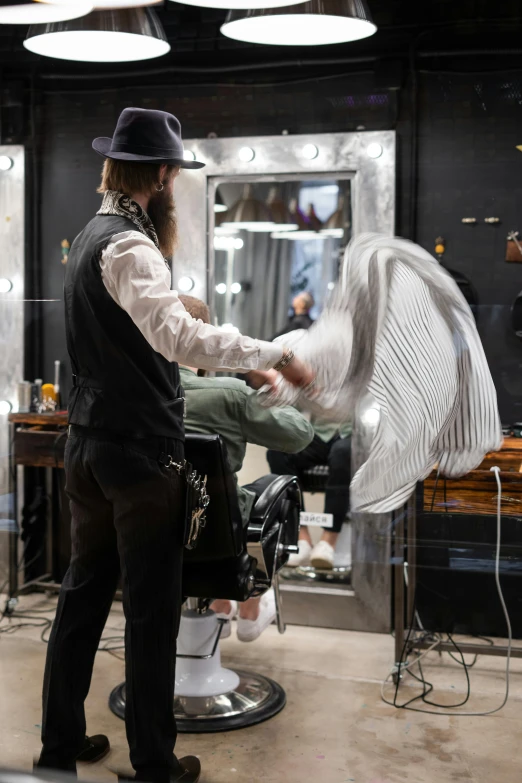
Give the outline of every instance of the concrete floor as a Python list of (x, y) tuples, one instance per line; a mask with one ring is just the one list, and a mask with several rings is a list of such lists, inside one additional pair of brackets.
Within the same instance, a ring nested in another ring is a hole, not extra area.
[[(465, 718), (425, 715), (394, 709), (381, 701), (381, 684), (393, 661), (393, 643), (391, 637), (351, 632), (292, 627), (281, 637), (273, 626), (253, 645), (240, 644), (234, 636), (222, 644), (224, 663), (263, 672), (280, 682), (287, 691), (288, 703), (281, 715), (259, 726), (226, 734), (179, 736), (178, 754), (194, 753), (201, 758), (204, 769), (202, 783), (229, 783), (236, 780), (251, 783), (349, 783), (430, 783), (465, 780), (481, 783), (514, 783), (519, 780), (522, 757), (520, 734), (522, 703), (522, 660), (513, 660), (510, 701), (497, 716)], [(22, 628), (13, 633), (0, 636), (0, 765), (29, 770), (39, 749), (40, 693), (46, 647), (39, 639), (40, 629)], [(123, 679), (123, 662), (104, 651), (98, 653), (91, 691), (87, 703), (88, 731), (108, 733), (113, 747), (112, 756), (98, 765), (80, 767), (79, 776), (84, 780), (116, 782), (109, 768), (129, 766), (123, 722), (112, 715), (106, 703), (111, 688)], [(501, 703), (504, 689), (504, 659), (482, 657), (471, 672), (472, 698), (465, 709), (482, 712)], [(448, 703), (459, 700), (465, 686), (463, 670), (447, 656), (429, 655), (425, 669), (427, 677), (436, 684), (436, 699)], [(118, 636), (123, 626), (122, 605), (116, 603), (103, 636)], [(53, 607), (44, 596), (29, 596), (21, 600), (22, 609)], [(404, 689), (404, 700), (414, 692), (411, 684)]]
[[(476, 783), (516, 783), (521, 779), (522, 745), (520, 741), (522, 704), (522, 659), (512, 661), (510, 701), (502, 711), (492, 717), (467, 717), (427, 715), (395, 709), (381, 701), (381, 685), (393, 662), (393, 640), (388, 636), (291, 626), (282, 637), (273, 625), (256, 643), (246, 646), (232, 637), (221, 644), (224, 664), (261, 672), (277, 680), (286, 689), (288, 704), (281, 714), (259, 726), (225, 734), (180, 736), (177, 748), (178, 755), (192, 753), (201, 757), (203, 768), (202, 783), (402, 783), (447, 783), (451, 781), (472, 781)], [(40, 640), (40, 629), (22, 628), (11, 634), (0, 634), (0, 766), (29, 770), (40, 746), (40, 696), (46, 647)], [(128, 755), (123, 722), (112, 715), (107, 706), (109, 693), (124, 677), (123, 662), (106, 652), (98, 653), (91, 689), (86, 708), (89, 732), (109, 734), (114, 752), (103, 763), (79, 768), (80, 780), (117, 782), (109, 768), (128, 768)], [(505, 659), (482, 657), (471, 671), (472, 696), (465, 711), (487, 711), (502, 703), (505, 686)], [(460, 701), (466, 686), (463, 669), (448, 657), (431, 653), (426, 659), (425, 676), (436, 685), (435, 700), (448, 704)], [(250, 446), (240, 480), (245, 483), (266, 472), (265, 450)], [(122, 604), (115, 603), (103, 637), (120, 636), (123, 626)], [(42, 596), (27, 596), (20, 601), (21, 609), (53, 609), (55, 603)], [(401, 704), (417, 693), (410, 677), (399, 693)], [(308, 510), (322, 510), (322, 496), (308, 498)], [(394, 686), (386, 686), (385, 694), (392, 699)]]

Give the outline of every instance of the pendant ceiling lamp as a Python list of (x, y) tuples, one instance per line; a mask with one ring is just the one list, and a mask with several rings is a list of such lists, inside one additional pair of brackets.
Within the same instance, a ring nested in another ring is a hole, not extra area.
[(155, 11), (147, 8), (136, 8), (124, 10), (111, 10), (94, 12), (81, 18), (67, 22), (30, 26), (24, 46), (33, 53), (65, 60), (91, 62), (127, 62), (151, 59), (162, 56), (171, 50), (164, 31)]
[(230, 8), (251, 10), (250, 9), (268, 8), (282, 6), (289, 6), (302, 3), (304, 0), (173, 0), (181, 4), (211, 8), (219, 8), (229, 10)]
[[(141, 7), (159, 5), (163, 5), (163, 0), (91, 0), (94, 4), (94, 10), (120, 10)], [(48, 2), (48, 0), (43, 0), (44, 2)]]
[(377, 29), (373, 22), (365, 0), (309, 0), (300, 4), (289, 7), (243, 11), (237, 10), (230, 11), (220, 31), (227, 37), (250, 43), (270, 45), (299, 46), (336, 44), (363, 39), (375, 33)]
[(214, 210), (215, 213), (223, 213), (227, 211), (227, 207), (223, 200), (223, 199), (218, 188), (215, 195)]
[(277, 187), (271, 187), (266, 203), (278, 231), (298, 231), (299, 225), (290, 213), (289, 209), (281, 198)]
[(54, 2), (39, 2), (35, 0), (8, 0), (0, 5), (0, 24), (19, 24), (23, 25), (32, 24), (41, 24), (71, 20), (89, 14), (93, 8), (93, 0), (58, 0)]
[(320, 233), (325, 236), (335, 238), (343, 238), (345, 232), (349, 227), (349, 221), (346, 214), (345, 205), (345, 197), (340, 195), (337, 208), (320, 230)]
[(267, 206), (262, 202), (254, 197), (251, 184), (244, 185), (242, 197), (225, 213), (224, 219), (221, 225), (223, 228), (230, 227), (238, 229), (244, 229), (253, 232), (269, 232), (274, 230), (275, 226), (272, 216)]

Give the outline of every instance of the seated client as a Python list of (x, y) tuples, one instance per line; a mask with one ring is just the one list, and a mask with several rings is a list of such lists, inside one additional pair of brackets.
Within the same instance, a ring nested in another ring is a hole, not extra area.
[[(300, 452), (313, 440), (313, 430), (306, 418), (292, 407), (267, 409), (259, 405), (256, 394), (243, 381), (230, 377), (203, 377), (204, 373), (196, 368), (180, 366), (181, 382), (185, 392), (186, 406), (185, 431), (220, 435), (225, 443), (231, 468), (235, 474), (241, 470), (248, 442), (283, 452)], [(269, 591), (260, 598), (253, 598), (240, 605), (237, 631), (240, 641), (254, 641), (275, 618), (275, 601), (273, 591)], [(259, 496), (267, 482), (262, 479), (244, 487), (238, 486), (239, 505), (244, 524), (248, 523), (255, 500)], [(192, 317), (210, 324), (210, 314), (208, 306), (200, 300), (186, 295), (180, 295), (180, 300)], [(232, 620), (237, 611), (237, 605), (232, 601), (220, 600), (214, 602), (211, 607), (219, 616)], [(223, 631), (222, 639), (230, 634), (230, 622)]]
[(329, 475), (326, 483), (324, 512), (333, 514), (333, 527), (324, 529), (321, 539), (316, 546), (312, 548), (312, 541), (307, 527), (301, 527), (299, 543), (299, 553), (290, 557), (289, 565), (296, 566), (312, 564), (315, 568), (333, 569), (335, 545), (350, 507), (349, 487), (351, 479), (351, 424), (338, 425), (316, 419), (312, 422), (314, 430), (314, 439), (304, 450), (296, 454), (288, 454), (273, 450), (268, 450), (267, 457), (271, 472), (275, 474), (292, 474), (301, 477), (303, 471), (314, 466), (326, 464), (329, 466)]

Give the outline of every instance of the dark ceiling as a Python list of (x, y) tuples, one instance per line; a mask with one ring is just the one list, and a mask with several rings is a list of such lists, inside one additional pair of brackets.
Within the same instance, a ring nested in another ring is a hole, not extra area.
[(471, 71), (479, 67), (522, 67), (522, 7), (521, 0), (431, 0), (368, 0), (378, 31), (372, 38), (357, 42), (327, 47), (272, 47), (243, 44), (229, 40), (219, 33), (227, 11), (191, 7), (167, 1), (158, 11), (172, 47), (168, 55), (152, 61), (119, 65), (73, 63), (32, 55), (22, 47), (27, 28), (0, 25), (0, 67), (3, 80), (30, 76), (47, 87), (60, 90), (60, 86), (78, 89), (127, 82), (129, 77), (142, 82), (154, 77), (154, 84), (186, 84), (206, 82), (255, 82), (288, 78), (289, 72), (301, 75), (326, 74), (348, 65), (351, 70), (364, 69), (379, 59), (409, 62), (413, 51), (428, 67), (448, 67)]

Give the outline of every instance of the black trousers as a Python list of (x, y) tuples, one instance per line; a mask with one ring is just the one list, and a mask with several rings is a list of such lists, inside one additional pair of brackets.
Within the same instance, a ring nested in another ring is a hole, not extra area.
[(329, 468), (329, 475), (325, 490), (324, 512), (333, 514), (333, 528), (328, 529), (339, 534), (350, 507), (351, 455), (351, 437), (341, 438), (337, 436), (327, 443), (315, 435), (313, 441), (302, 451), (295, 454), (288, 454), (281, 452), (268, 450), (267, 457), (271, 472), (278, 475), (294, 474), (300, 477), (302, 471), (313, 466), (327, 464)]
[(90, 431), (88, 436), (74, 434), (79, 430), (74, 427), (65, 451), (66, 488), (70, 501), (72, 520), (72, 555), (69, 569), (63, 581), (48, 650), (44, 681), (41, 766), (74, 771), (76, 758), (83, 746), (86, 730), (84, 703), (89, 690), (95, 656), (121, 572), (125, 615), (126, 727), (131, 762), (139, 779), (165, 783), (178, 765), (173, 753), (176, 738), (176, 728), (173, 712), (176, 642), (179, 625), (182, 595), (181, 579), (183, 543), (182, 487), (179, 473), (161, 466), (157, 458), (163, 450), (177, 459), (183, 456), (183, 442), (161, 439), (146, 441), (122, 441), (102, 432)]

